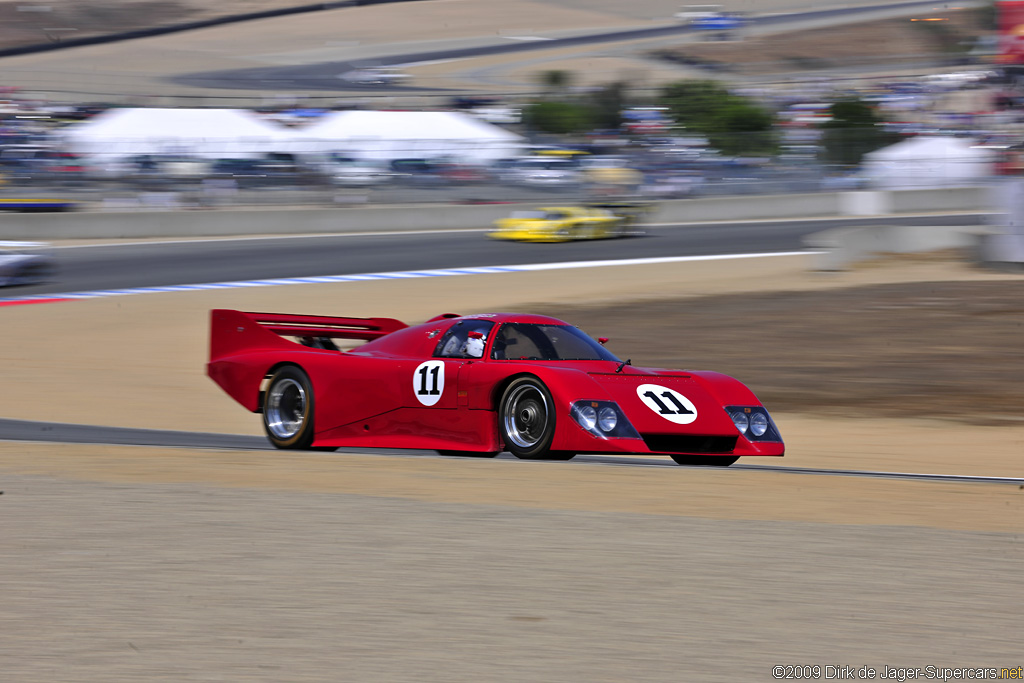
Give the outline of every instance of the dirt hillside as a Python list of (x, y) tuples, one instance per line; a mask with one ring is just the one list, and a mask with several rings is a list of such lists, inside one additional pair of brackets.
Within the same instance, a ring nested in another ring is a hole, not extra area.
[(844, 417), (934, 417), (974, 424), (1024, 424), (1024, 363), (1019, 362), (1024, 341), (1024, 282), (925, 282), (875, 285), (823, 292), (756, 293), (578, 308), (555, 306), (545, 311), (613, 339), (617, 354), (653, 366), (712, 369), (744, 379), (765, 403), (778, 410)]

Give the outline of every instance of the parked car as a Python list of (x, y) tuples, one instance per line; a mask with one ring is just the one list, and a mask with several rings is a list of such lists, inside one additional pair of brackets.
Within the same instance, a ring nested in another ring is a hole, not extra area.
[(442, 175), (443, 164), (436, 160), (424, 158), (401, 158), (392, 160), (389, 164), (389, 168), (397, 181), (413, 185), (424, 186), (439, 186), (447, 183), (447, 179)]
[(521, 158), (504, 172), (508, 181), (520, 185), (534, 187), (543, 187), (559, 189), (578, 187), (584, 179), (577, 161), (570, 158), (537, 156)]
[(264, 187), (301, 185), (311, 180), (313, 174), (302, 166), (290, 155), (268, 155), (256, 158), (228, 158), (213, 160), (206, 177), (212, 179), (233, 180), (238, 187)]
[(381, 163), (354, 158), (333, 157), (330, 161), (325, 163), (322, 168), (332, 184), (341, 187), (367, 187), (379, 185), (386, 183), (393, 179), (394, 174)]

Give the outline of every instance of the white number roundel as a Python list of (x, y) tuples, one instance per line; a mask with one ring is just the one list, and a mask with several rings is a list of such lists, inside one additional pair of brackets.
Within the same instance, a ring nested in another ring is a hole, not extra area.
[(413, 376), (413, 389), (418, 401), (425, 406), (433, 406), (439, 401), (443, 394), (444, 386), (444, 376), (445, 366), (443, 361), (432, 360), (420, 364), (415, 370)]
[(669, 388), (660, 385), (644, 384), (637, 387), (637, 393), (640, 399), (653, 411), (670, 422), (683, 425), (693, 423), (697, 418), (697, 409), (691, 401), (681, 394)]

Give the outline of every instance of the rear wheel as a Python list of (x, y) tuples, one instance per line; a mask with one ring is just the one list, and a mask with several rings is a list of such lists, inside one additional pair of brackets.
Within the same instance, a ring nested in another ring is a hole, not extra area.
[(312, 445), (314, 434), (313, 424), (314, 408), (314, 398), (312, 386), (308, 376), (303, 370), (296, 366), (289, 365), (279, 368), (272, 376), (264, 396), (263, 415), (264, 426), (268, 438), (275, 447), (281, 449), (308, 449)]
[(735, 463), (739, 458), (739, 456), (710, 456), (688, 455), (671, 455), (672, 459), (678, 464), (682, 465), (697, 466), (712, 466), (727, 467)]
[(507, 449), (515, 456), (522, 459), (549, 460), (567, 460), (575, 456), (571, 453), (549, 451), (554, 436), (556, 419), (551, 394), (540, 380), (533, 377), (522, 377), (511, 382), (504, 392), (499, 405), (499, 426)]

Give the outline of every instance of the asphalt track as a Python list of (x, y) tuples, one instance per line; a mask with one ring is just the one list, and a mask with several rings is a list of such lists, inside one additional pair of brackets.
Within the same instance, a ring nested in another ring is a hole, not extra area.
[[(122, 445), (225, 450), (274, 450), (264, 437), (160, 430), (137, 429), (0, 419), (0, 440), (22, 442), (65, 443), (111, 445)], [(839, 476), (943, 482), (999, 484), (1024, 487), (1024, 478), (975, 476), (790, 467), (773, 465), (736, 464), (729, 469), (802, 475)], [(680, 467), (666, 458), (625, 457), (580, 454), (570, 462), (576, 465), (622, 466), (631, 467)], [(342, 449), (337, 452), (380, 456), (448, 458), (430, 450), (396, 449)], [(512, 454), (504, 453), (497, 457), (505, 460), (518, 461)]]
[[(365, 66), (365, 60), (339, 61), (294, 66), (254, 68), (187, 74), (166, 79), (179, 85), (232, 90), (259, 90), (300, 89), (312, 91), (327, 91), (422, 92), (428, 89), (411, 86), (363, 85), (341, 81), (340, 74)], [(694, 34), (697, 29), (676, 23), (652, 28), (597, 33), (558, 39), (510, 42), (506, 39), (499, 43), (469, 47), (375, 57), (373, 63), (380, 66), (399, 66), (426, 62), (445, 61), (485, 56), (555, 49), (585, 45), (653, 39), (676, 35)], [(886, 10), (930, 7), (936, 4), (929, 0), (861, 7), (852, 7), (756, 17), (749, 19), (750, 28), (775, 26), (798, 22), (836, 19)]]
[(2, 297), (17, 297), (100, 290), (364, 273), (492, 266), (515, 264), (681, 256), (700, 256), (798, 251), (804, 248), (803, 237), (833, 227), (877, 224), (954, 225), (977, 225), (985, 219), (976, 213), (872, 219), (824, 219), (651, 226), (643, 236), (612, 240), (551, 244), (522, 244), (488, 239), (482, 231), (446, 231), (356, 234), (150, 242), (56, 248), (57, 275), (54, 281), (38, 285), (7, 288)]

